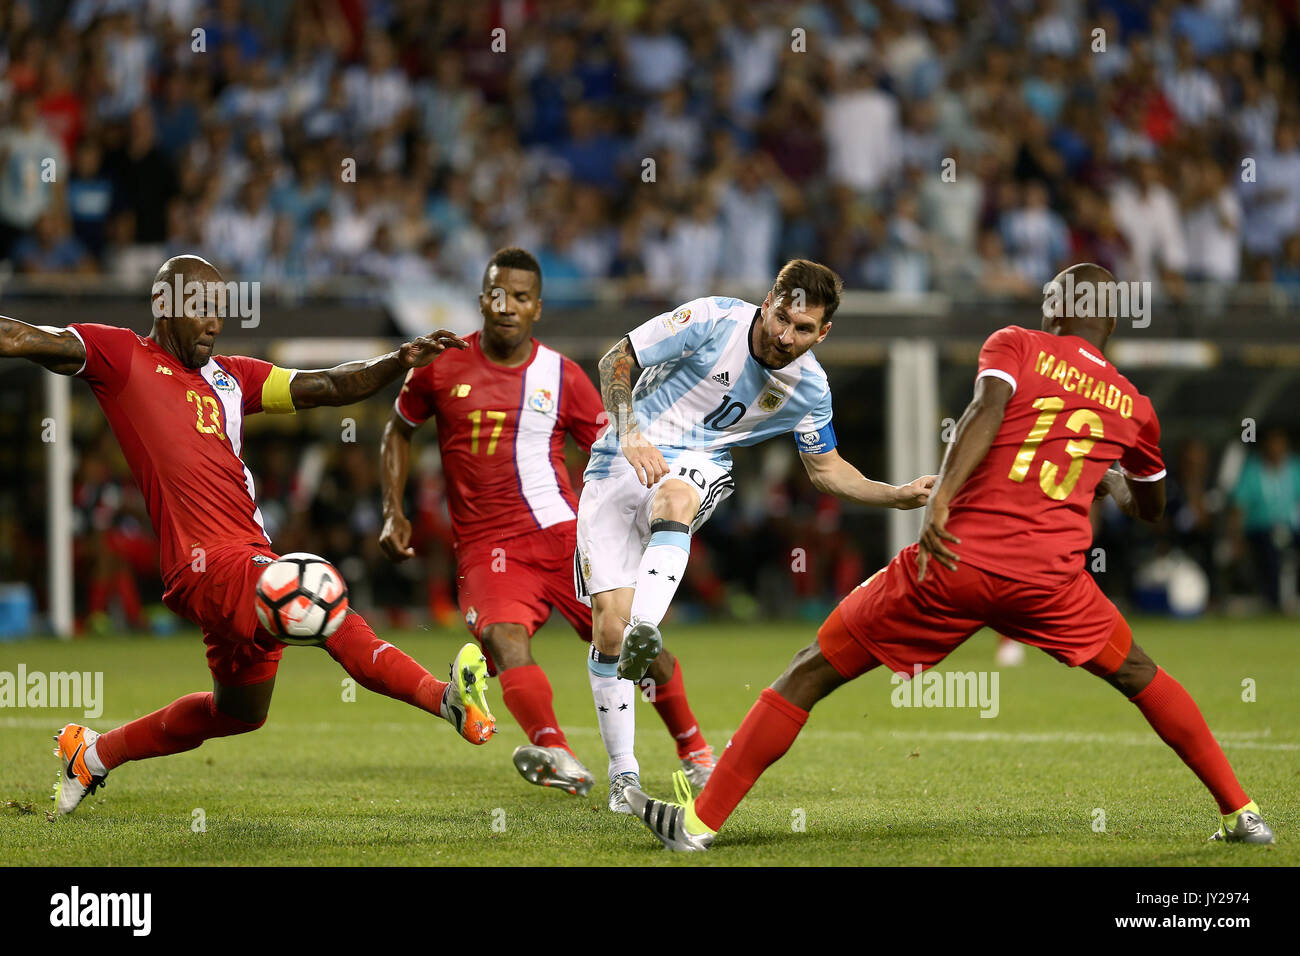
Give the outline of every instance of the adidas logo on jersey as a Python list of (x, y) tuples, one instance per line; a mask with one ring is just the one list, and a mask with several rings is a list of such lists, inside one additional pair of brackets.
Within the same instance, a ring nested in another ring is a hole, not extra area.
[(727, 371), (723, 371), (723, 372), (713, 375), (711, 379), (725, 387), (730, 387), (729, 374)]

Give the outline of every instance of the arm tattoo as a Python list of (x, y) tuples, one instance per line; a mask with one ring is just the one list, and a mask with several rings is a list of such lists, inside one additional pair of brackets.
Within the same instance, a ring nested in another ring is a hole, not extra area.
[(0, 357), (26, 358), (60, 374), (75, 374), (86, 361), (86, 353), (83, 344), (72, 332), (35, 326), (16, 320), (0, 316)]
[(599, 367), (602, 401), (616, 428), (620, 440), (626, 433), (639, 429), (632, 410), (633, 379), (642, 371), (633, 354), (629, 339), (625, 336), (601, 358)]
[(338, 406), (350, 404), (370, 396), (394, 380), (406, 370), (396, 352), (373, 359), (348, 363), (324, 370), (301, 372), (294, 376), (290, 391), (296, 408), (302, 409), (320, 406)]

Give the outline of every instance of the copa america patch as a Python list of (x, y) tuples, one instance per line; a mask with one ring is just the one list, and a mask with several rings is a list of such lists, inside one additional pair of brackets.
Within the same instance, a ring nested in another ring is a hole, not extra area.
[(273, 558), (268, 555), (253, 555), (250, 560), (256, 565), (267, 565), (273, 562)]
[(541, 413), (548, 414), (554, 410), (554, 398), (551, 390), (541, 387), (534, 391), (528, 400), (528, 406), (532, 409)]
[(683, 327), (689, 323), (691, 319), (691, 310), (688, 308), (682, 308), (673, 313), (669, 316), (665, 315), (664, 319), (664, 323), (670, 333), (675, 335), (679, 329)]

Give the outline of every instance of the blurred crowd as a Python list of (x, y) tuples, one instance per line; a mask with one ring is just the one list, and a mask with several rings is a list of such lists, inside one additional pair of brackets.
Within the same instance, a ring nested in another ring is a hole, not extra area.
[(1093, 510), (1094, 551), (1089, 553), (1089, 566), (1110, 598), (1148, 611), (1193, 615), (1207, 609), (1226, 612), (1265, 610), (1300, 612), (1300, 457), (1286, 431), (1272, 427), (1255, 442), (1214, 449), (1199, 437), (1165, 449), (1168, 466), (1166, 514), (1154, 528), (1125, 518), (1109, 499)]
[[(1300, 3), (1290, 0), (563, 0), (0, 0), (0, 272), (147, 281), (166, 255), (198, 251), (233, 276), (302, 287), (353, 275), (379, 289), (433, 282), (474, 287), (495, 248), (523, 244), (542, 262), (548, 303), (577, 302), (615, 283), (620, 297), (683, 300), (733, 283), (764, 287), (787, 257), (810, 256), (833, 266), (852, 288), (1031, 296), (1064, 263), (1087, 259), (1180, 296), (1188, 283), (1270, 283), (1300, 296)], [(1212, 607), (1249, 593), (1276, 605), (1294, 598), (1300, 503), (1300, 461), (1279, 432), (1224, 472), (1221, 451), (1190, 443), (1171, 467), (1171, 510), (1162, 528), (1148, 535), (1098, 508), (1097, 534), (1111, 558), (1103, 586), (1131, 603), (1152, 589), (1136, 564), (1198, 569)], [(420, 559), (394, 569), (378, 553), (379, 499), (374, 447), (251, 432), (246, 443), (264, 515), (279, 550), (310, 550), (336, 558), (365, 606), (456, 619), (450, 536), (435, 454), (427, 457), (410, 489)], [(678, 613), (817, 613), (883, 561), (883, 526), (811, 491), (800, 469), (763, 456), (752, 463), (766, 478), (738, 495), (701, 534)], [(77, 480), (79, 616), (142, 628), (157, 593), (155, 544), (118, 451), (99, 441), (82, 449)]]
[(555, 298), (582, 298), (585, 280), (620, 281), (624, 294), (687, 299), (722, 281), (764, 284), (788, 256), (808, 255), (834, 266), (852, 287), (908, 292), (955, 289), (1010, 295), (1032, 293), (1066, 261), (1096, 260), (1123, 278), (1156, 280), (1177, 297), (1185, 282), (1265, 282), (1300, 290), (1300, 13), (1294, 0), (655, 0), (0, 0), (0, 252), (19, 273), (101, 273), (139, 281), (167, 254), (196, 250), (243, 278), (306, 284), (349, 273), (384, 283), (432, 280), (475, 284), (492, 249), (514, 243), (536, 251)]
[[(1108, 500), (1094, 508), (1095, 539), (1087, 563), (1108, 595), (1123, 606), (1158, 613), (1300, 611), (1300, 459), (1284, 431), (1270, 430), (1244, 453), (1212, 449), (1198, 439), (1169, 450), (1169, 503), (1165, 519), (1154, 529), (1122, 517)], [(318, 552), (336, 563), (349, 583), (354, 604), (390, 626), (406, 627), (427, 621), (453, 626), (459, 621), (451, 530), (435, 441), (419, 441), (405, 508), (413, 523), (415, 559), (394, 566), (380, 552), (381, 504), (376, 439), (341, 444), (312, 434), (254, 430), (247, 437), (247, 460), (255, 476), (261, 513), (278, 552)], [(746, 483), (693, 540), (691, 564), (674, 612), (677, 619), (710, 618), (801, 617), (819, 622), (840, 598), (887, 560), (883, 515), (846, 512), (841, 501), (813, 490), (790, 449), (778, 442), (745, 451), (741, 468), (762, 479)], [(157, 606), (161, 592), (157, 547), (141, 497), (110, 434), (105, 430), (79, 449), (74, 493), (78, 627), (84, 631), (170, 629), (177, 623)], [(40, 590), (44, 525), (35, 512), (19, 553), (35, 556), (17, 574)], [(578, 489), (585, 457), (571, 448), (570, 473)]]

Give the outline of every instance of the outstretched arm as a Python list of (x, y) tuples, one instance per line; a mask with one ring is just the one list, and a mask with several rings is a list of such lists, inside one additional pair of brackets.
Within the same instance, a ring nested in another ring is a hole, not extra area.
[(404, 514), (402, 504), (408, 474), (413, 428), (394, 411), (385, 428), (381, 444), (381, 482), (384, 525), (380, 539), (381, 549), (390, 560), (401, 561), (413, 556), (414, 552), (410, 546), (411, 524)]
[(935, 490), (928, 503), (919, 541), (918, 564), (918, 583), (924, 579), (929, 559), (933, 557), (949, 570), (956, 570), (957, 556), (944, 542), (961, 543), (958, 539), (946, 530), (949, 504), (966, 480), (987, 454), (1004, 418), (1006, 405), (1013, 393), (1012, 387), (1006, 382), (993, 376), (983, 376), (976, 382), (974, 398), (957, 424), (955, 438), (945, 455)]
[(628, 337), (624, 337), (603, 356), (599, 364), (601, 400), (618, 437), (624, 455), (632, 466), (638, 478), (646, 487), (650, 487), (668, 472), (667, 464), (659, 450), (642, 436), (633, 412), (632, 393), (634, 380), (641, 370)]
[(468, 343), (449, 331), (439, 330), (406, 343), (393, 352), (373, 359), (348, 363), (324, 370), (300, 371), (293, 378), (290, 391), (295, 409), (299, 410), (321, 406), (343, 406), (359, 401), (372, 395), (410, 369), (430, 364), (436, 356), (449, 347), (467, 349)]
[(70, 375), (76, 374), (86, 362), (86, 350), (80, 339), (71, 331), (34, 326), (14, 319), (0, 316), (0, 357), (25, 358), (59, 374)]
[(819, 454), (800, 453), (800, 458), (814, 487), (820, 492), (837, 496), (845, 500), (873, 506), (898, 508), (902, 510), (910, 510), (924, 505), (928, 499), (936, 476), (923, 476), (906, 485), (896, 486), (868, 479), (854, 466), (842, 457), (835, 449)]

